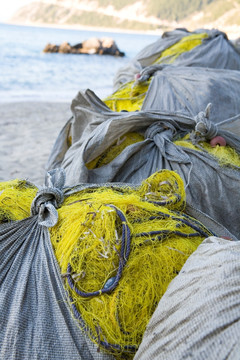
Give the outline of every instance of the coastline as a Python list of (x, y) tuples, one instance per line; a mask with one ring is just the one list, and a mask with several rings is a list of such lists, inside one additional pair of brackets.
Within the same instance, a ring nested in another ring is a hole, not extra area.
[(32, 182), (36, 185), (43, 185), (45, 176), (45, 166), (53, 146), (61, 129), (72, 115), (70, 108), (71, 102), (49, 102), (24, 101), (18, 102), (0, 103), (0, 115), (1, 123), (0, 144), (1, 142), (0, 155), (1, 160), (0, 169), (0, 182), (18, 178), (21, 179), (26, 179)]
[(236, 39), (240, 37), (240, 26), (236, 25), (226, 26), (219, 25), (215, 23), (210, 23), (203, 26), (196, 26), (194, 29), (188, 20), (182, 23), (173, 23), (172, 26), (163, 30), (162, 29), (150, 30), (143, 30), (145, 31), (127, 29), (119, 28), (101, 27), (87, 26), (83, 25), (49, 24), (37, 22), (24, 22), (24, 23), (13, 21), (7, 20), (9, 21), (2, 21), (1, 24), (11, 25), (32, 27), (53, 28), (58, 29), (88, 31), (102, 32), (106, 32), (106, 34), (114, 33), (127, 34), (131, 34), (154, 35), (160, 36), (166, 31), (171, 31), (177, 28), (183, 27), (188, 29), (188, 31), (193, 31), (199, 28), (212, 29), (217, 29), (226, 33), (229, 39)]
[(100, 27), (88, 26), (80, 25), (76, 25), (54, 24), (50, 24), (34, 22), (27, 22), (25, 23), (9, 21), (3, 21), (0, 23), (7, 25), (25, 26), (30, 27), (36, 27), (51, 28), (58, 29), (73, 30), (77, 30), (96, 31), (109, 33), (132, 34), (154, 35), (158, 35), (161, 36), (163, 32), (161, 29), (155, 30), (145, 30), (143, 31), (127, 29), (116, 28)]

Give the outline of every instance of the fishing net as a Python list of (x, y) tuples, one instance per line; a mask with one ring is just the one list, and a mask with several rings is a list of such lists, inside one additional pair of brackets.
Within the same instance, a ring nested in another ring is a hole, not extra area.
[(138, 133), (127, 133), (122, 136), (109, 147), (109, 148), (96, 158), (87, 164), (86, 165), (88, 169), (92, 169), (100, 167), (105, 165), (109, 163), (121, 153), (126, 147), (143, 140), (144, 136)]
[(185, 194), (182, 179), (176, 174), (168, 171), (164, 171), (153, 175), (135, 190), (128, 188), (109, 188), (103, 187), (87, 189), (68, 197), (58, 211), (59, 215), (59, 223), (50, 230), (52, 244), (63, 275), (67, 278), (66, 282), (72, 304), (73, 313), (80, 321), (81, 327), (100, 348), (113, 354), (117, 357), (128, 354), (130, 359), (140, 344), (143, 333), (152, 313), (171, 280), (177, 275), (187, 258), (210, 232), (198, 222), (182, 212), (185, 205)]
[(11, 180), (13, 181), (0, 182), (0, 223), (3, 223), (11, 221), (21, 220), (30, 216), (31, 203), (37, 192), (37, 187), (25, 180)]
[[(52, 228), (49, 224), (49, 232), (54, 252), (59, 265), (63, 281), (68, 292), (68, 297), (72, 312), (82, 329), (100, 349), (119, 358), (132, 358), (137, 350), (148, 322), (157, 305), (173, 278), (178, 274), (186, 260), (204, 239), (213, 233), (198, 221), (184, 212), (186, 202), (183, 182), (178, 174), (167, 169), (152, 175), (139, 186), (119, 185), (89, 186), (66, 188), (64, 202), (58, 200), (59, 206), (57, 213), (58, 220)], [(47, 226), (47, 208), (54, 212), (49, 202), (54, 192), (60, 197), (59, 192), (50, 187), (47, 197), (42, 189), (36, 194), (36, 188), (20, 181), (1, 183), (1, 211), (8, 208), (3, 196), (13, 205), (16, 201), (17, 213), (8, 216), (8, 222), (15, 224), (12, 220), (19, 220), (34, 214), (36, 205), (40, 208), (41, 223)], [(25, 192), (22, 202), (18, 198)], [(47, 205), (44, 205), (42, 198), (43, 194)], [(1, 222), (6, 222), (5, 217)]]
[(142, 106), (144, 100), (150, 83), (150, 80), (145, 82), (138, 85), (133, 81), (123, 85), (116, 92), (104, 99), (104, 103), (113, 111), (123, 111), (121, 110), (129, 111), (133, 111), (140, 110)]
[(162, 51), (161, 55), (152, 63), (155, 64), (160, 64), (164, 63), (169, 64), (173, 63), (182, 53), (188, 52), (195, 48), (197, 46), (201, 45), (203, 40), (207, 38), (208, 38), (208, 34), (203, 32), (204, 33), (194, 33), (184, 37), (177, 42), (176, 44), (169, 46), (166, 50)]
[[(115, 92), (111, 95), (104, 99), (105, 104), (113, 111), (123, 111), (121, 110), (133, 111), (140, 110), (146, 95), (151, 79), (144, 82), (137, 83), (133, 80), (123, 85)], [(208, 37), (208, 33), (200, 33), (186, 36), (181, 39), (175, 44), (164, 50), (161, 54), (152, 64), (170, 64), (174, 62), (182, 53), (190, 51), (202, 43), (202, 40)]]
[(240, 70), (240, 54), (236, 46), (234, 46), (232, 41), (229, 41), (226, 34), (216, 29), (209, 30), (207, 29), (198, 29), (194, 32), (190, 32), (184, 29), (176, 29), (165, 33), (153, 43), (144, 48), (132, 59), (117, 71), (114, 80), (114, 91), (119, 90), (122, 85), (127, 83), (133, 81), (135, 76), (149, 66), (157, 63), (166, 64), (171, 64), (175, 66), (206, 67), (208, 68)]

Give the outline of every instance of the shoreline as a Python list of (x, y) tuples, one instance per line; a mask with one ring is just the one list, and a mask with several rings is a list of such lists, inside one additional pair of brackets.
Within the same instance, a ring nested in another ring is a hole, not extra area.
[(133, 34), (152, 35), (161, 36), (166, 31), (171, 31), (177, 28), (186, 27), (189, 31), (193, 31), (199, 28), (208, 29), (217, 29), (227, 34), (228, 38), (233, 40), (240, 37), (240, 26), (235, 25), (221, 26), (217, 26), (213, 23), (207, 24), (204, 26), (199, 26), (194, 29), (190, 27), (188, 22), (181, 23), (177, 23), (173, 26), (165, 29), (147, 30), (142, 31), (138, 30), (118, 28), (98, 27), (81, 25), (51, 24), (31, 22), (22, 23), (8, 20), (9, 21), (4, 21), (0, 22), (0, 24), (18, 26), (50, 28), (68, 30), (73, 30), (98, 32), (105, 32), (108, 34), (112, 33), (129, 34)]
[(159, 29), (160, 30), (143, 30), (145, 31), (136, 30), (115, 28), (101, 27), (88, 26), (80, 25), (73, 25), (57, 24), (35, 23), (29, 22), (25, 23), (17, 22), (6, 21), (2, 21), (0, 24), (9, 25), (22, 26), (31, 27), (35, 27), (50, 28), (68, 30), (92, 31), (98, 32), (96, 31), (110, 33), (115, 32), (113, 33), (128, 34), (133, 34), (152, 35), (161, 36), (164, 31)]

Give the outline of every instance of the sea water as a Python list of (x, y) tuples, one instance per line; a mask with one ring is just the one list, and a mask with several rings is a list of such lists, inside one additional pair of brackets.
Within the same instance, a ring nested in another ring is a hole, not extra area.
[[(71, 101), (77, 94), (79, 90), (83, 90), (88, 88), (92, 90), (102, 99), (112, 93), (113, 78), (119, 68), (128, 62), (143, 48), (158, 39), (160, 35), (118, 33), (99, 31), (92, 31), (64, 29), (0, 24), (0, 102), (29, 101)], [(111, 37), (116, 43), (120, 50), (125, 53), (126, 57), (115, 57), (107, 55), (91, 55), (57, 54), (44, 53), (43, 50), (47, 43), (51, 43), (59, 45), (64, 42), (69, 42), (72, 46), (92, 37)]]

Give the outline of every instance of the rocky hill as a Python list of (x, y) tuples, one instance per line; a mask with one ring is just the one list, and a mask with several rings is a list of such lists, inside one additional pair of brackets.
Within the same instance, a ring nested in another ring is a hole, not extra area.
[(186, 27), (190, 30), (201, 27), (218, 28), (224, 31), (231, 28), (237, 35), (240, 27), (240, 0), (143, 0), (56, 0), (39, 0), (28, 5), (22, 8), (13, 16), (12, 21), (16, 23), (27, 24), (45, 24), (100, 27), (120, 29), (144, 31), (149, 30), (165, 30), (180, 26)]

